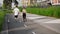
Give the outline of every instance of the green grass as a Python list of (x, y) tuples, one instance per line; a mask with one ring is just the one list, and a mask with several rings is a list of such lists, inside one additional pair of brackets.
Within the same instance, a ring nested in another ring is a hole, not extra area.
[(4, 11), (0, 11), (0, 32), (2, 30), (2, 26), (4, 22), (5, 12)]
[(60, 18), (60, 6), (50, 6), (52, 7), (44, 8), (26, 8), (27, 12), (29, 13), (36, 14), (40, 15), (49, 16)]
[(4, 22), (6, 13), (12, 13), (12, 10), (0, 10), (0, 32), (2, 30), (2, 26)]

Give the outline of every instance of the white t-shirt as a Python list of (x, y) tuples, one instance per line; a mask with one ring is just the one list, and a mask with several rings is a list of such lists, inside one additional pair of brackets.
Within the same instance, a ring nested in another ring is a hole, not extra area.
[(19, 10), (20, 9), (16, 8), (13, 10), (14, 14), (14, 15), (18, 15), (19, 11)]

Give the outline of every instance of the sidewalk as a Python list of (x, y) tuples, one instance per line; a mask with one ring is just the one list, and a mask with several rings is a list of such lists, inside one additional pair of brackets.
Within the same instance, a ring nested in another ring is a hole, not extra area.
[(60, 33), (60, 19), (58, 19), (51, 17), (43, 16), (32, 14), (27, 13), (27, 19), (33, 20), (34, 22), (39, 24), (45, 27), (58, 33)]

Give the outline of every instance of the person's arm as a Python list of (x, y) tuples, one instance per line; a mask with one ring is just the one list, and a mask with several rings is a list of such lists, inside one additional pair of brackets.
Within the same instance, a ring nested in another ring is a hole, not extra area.
[(20, 10), (18, 8), (18, 13), (20, 16)]
[(24, 9), (25, 14), (26, 13), (26, 9)]

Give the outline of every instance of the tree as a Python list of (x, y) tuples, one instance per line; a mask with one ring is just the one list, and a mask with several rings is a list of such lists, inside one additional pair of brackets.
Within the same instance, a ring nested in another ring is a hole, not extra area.
[(12, 1), (13, 0), (3, 0), (3, 8), (6, 9), (11, 9)]
[(18, 1), (16, 0), (14, 0), (15, 5), (18, 6)]

